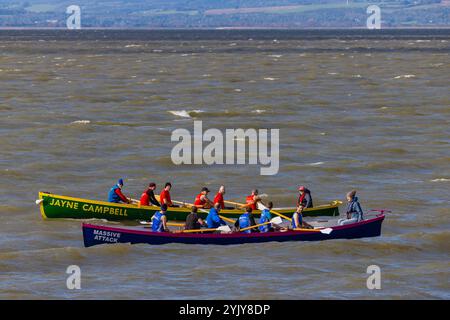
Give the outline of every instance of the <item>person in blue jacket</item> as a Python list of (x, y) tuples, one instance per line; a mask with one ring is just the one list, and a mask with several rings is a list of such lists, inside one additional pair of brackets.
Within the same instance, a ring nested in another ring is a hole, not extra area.
[[(235, 222), (235, 226), (238, 230), (246, 228), (252, 226), (256, 225), (254, 218), (252, 214), (252, 207), (247, 205), (246, 212), (239, 217)], [(259, 229), (257, 227), (243, 231), (241, 232), (246, 233), (259, 232)]]
[(206, 219), (207, 224), (208, 228), (217, 228), (223, 225), (226, 225), (226, 222), (220, 218), (219, 214), (221, 206), (220, 207), (220, 203), (216, 203), (213, 208), (211, 208)]
[(165, 204), (161, 205), (161, 211), (156, 212), (152, 217), (151, 219), (152, 223), (152, 231), (155, 232), (167, 232), (169, 231), (167, 227), (167, 218), (166, 216), (167, 206), (168, 205)]
[(117, 184), (110, 189), (108, 196), (108, 200), (109, 202), (118, 203), (122, 202), (126, 203), (130, 203), (130, 200), (123, 194), (121, 190), (123, 186), (123, 179), (119, 179)]
[(348, 192), (346, 196), (348, 201), (347, 206), (346, 215), (347, 213), (347, 219), (341, 219), (337, 222), (341, 225), (354, 223), (359, 222), (363, 220), (363, 212), (360, 204), (358, 200), (358, 197), (356, 197), (356, 190), (351, 190), (353, 191)]
[[(272, 202), (268, 202), (267, 204), (267, 208), (263, 209), (261, 212), (260, 221), (259, 219), (259, 224), (262, 224), (270, 221), (272, 217), (271, 216), (270, 210), (273, 208), (273, 204)], [(275, 231), (271, 223), (264, 225), (259, 227), (260, 232), (266, 233), (264, 232)]]

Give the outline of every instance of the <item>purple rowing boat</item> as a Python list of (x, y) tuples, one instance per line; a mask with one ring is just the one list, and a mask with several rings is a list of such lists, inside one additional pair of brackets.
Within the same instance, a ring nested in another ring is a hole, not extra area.
[(123, 227), (96, 225), (83, 223), (82, 227), (83, 231), (84, 245), (88, 247), (101, 244), (126, 243), (136, 244), (137, 243), (143, 243), (156, 245), (172, 243), (197, 244), (208, 244), (225, 245), (249, 243), (255, 243), (277, 241), (277, 242), (296, 241), (316, 241), (336, 239), (352, 239), (370, 237), (375, 237), (381, 235), (381, 228), (385, 215), (380, 213), (376, 217), (351, 224), (331, 227), (332, 231), (325, 233), (317, 229), (313, 230), (307, 230), (279, 232), (257, 233), (246, 234), (237, 232), (224, 234), (216, 233), (173, 233), (165, 232), (159, 233), (140, 227)]

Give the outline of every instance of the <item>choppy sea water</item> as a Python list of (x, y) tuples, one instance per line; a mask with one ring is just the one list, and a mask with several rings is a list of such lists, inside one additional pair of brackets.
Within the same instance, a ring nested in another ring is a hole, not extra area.
[[(261, 31), (127, 31), (86, 31), (79, 33), (47, 31), (0, 31), (0, 186), (0, 299), (88, 298), (115, 299), (284, 299), (336, 298), (385, 299), (449, 299), (450, 113), (449, 74), (450, 33), (446, 31), (418, 31), (377, 33), (316, 31), (315, 32)], [(240, 200), (254, 187), (270, 195), (276, 206), (292, 206), (296, 199), (296, 188), (301, 184), (311, 188), (316, 205), (343, 198), (346, 192), (356, 187), (364, 210), (386, 208), (390, 210), (379, 238), (308, 243), (274, 243), (235, 246), (127, 245), (83, 247), (80, 220), (43, 221), (34, 202), (39, 190), (72, 196), (105, 200), (109, 189), (120, 176), (125, 179), (124, 193), (138, 198), (149, 181), (173, 182), (172, 198), (191, 201), (204, 184), (214, 190), (221, 184), (227, 185), (227, 199)], [(171, 132), (179, 127), (193, 131), (193, 120), (202, 120), (204, 128), (280, 128), (280, 170), (276, 176), (260, 176), (258, 166), (203, 165), (175, 166), (171, 160)], [(82, 271), (82, 290), (67, 290), (65, 269), (70, 265), (79, 265)], [(368, 290), (366, 268), (374, 264), (381, 267), (382, 290)]]

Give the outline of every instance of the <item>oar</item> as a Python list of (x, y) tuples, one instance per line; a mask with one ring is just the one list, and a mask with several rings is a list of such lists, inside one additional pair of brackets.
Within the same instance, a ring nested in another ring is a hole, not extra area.
[[(193, 204), (184, 202), (173, 200), (171, 201), (174, 203), (181, 204), (187, 206), (187, 207), (191, 207), (196, 206)], [(234, 224), (236, 222), (232, 219), (230, 219), (220, 215), (218, 216), (223, 220)], [(208, 214), (209, 212), (201, 208), (198, 208), (198, 210), (204, 213)], [(159, 202), (159, 198), (157, 198), (158, 200)]]
[(269, 224), (280, 224), (282, 223), (282, 219), (280, 217), (276, 217), (270, 220), (270, 221), (259, 224), (254, 225), (249, 227), (244, 228), (239, 230), (240, 232), (252, 229), (261, 226)]
[(325, 234), (330, 234), (333, 230), (332, 228), (316, 229), (311, 229), (299, 228), (295, 228), (294, 231), (304, 231), (315, 232), (319, 232)]
[(217, 228), (207, 229), (196, 229), (184, 230), (181, 232), (185, 233), (189, 233), (204, 232), (222, 231), (227, 232), (231, 232), (231, 228), (227, 225), (228, 226), (221, 226)]
[(224, 203), (234, 204), (235, 205), (241, 207), (246, 207), (247, 205), (248, 204), (244, 204), (231, 201), (225, 200), (224, 199)]
[[(186, 226), (184, 225), (186, 224), (178, 223), (174, 223), (169, 222), (165, 223), (169, 226), (182, 227)], [(150, 225), (153, 223), (149, 221), (140, 221), (140, 224), (145, 225)]]

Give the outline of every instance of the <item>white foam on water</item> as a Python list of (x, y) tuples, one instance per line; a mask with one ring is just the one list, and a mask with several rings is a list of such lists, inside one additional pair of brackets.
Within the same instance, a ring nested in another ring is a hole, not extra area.
[(201, 110), (193, 110), (189, 111), (183, 110), (179, 110), (181, 111), (167, 111), (170, 113), (176, 116), (182, 117), (185, 118), (191, 118), (191, 114), (194, 113), (201, 113), (205, 111)]
[(405, 75), (400, 75), (393, 78), (396, 79), (400, 79), (405, 78), (405, 79), (409, 78), (413, 78), (416, 76), (411, 74), (407, 74)]
[(280, 79), (279, 78), (265, 77), (264, 80), (273, 81)]
[(142, 45), (134, 44), (129, 44), (131, 45), (126, 45), (125, 48), (131, 48), (138, 47), (142, 47)]
[(280, 58), (284, 55), (278, 55), (272, 54), (274, 55), (269, 55), (269, 57)]
[(444, 178), (440, 178), (431, 180), (429, 181), (433, 182), (450, 182), (450, 179)]
[(268, 110), (259, 109), (255, 109), (257, 110), (254, 110), (251, 112), (260, 114), (265, 112)]
[(243, 90), (241, 89), (234, 89), (235, 92), (241, 92)]
[(88, 120), (77, 120), (70, 123), (71, 124), (88, 124), (92, 121)]
[(318, 166), (324, 164), (324, 162), (316, 162), (307, 164), (309, 166)]

